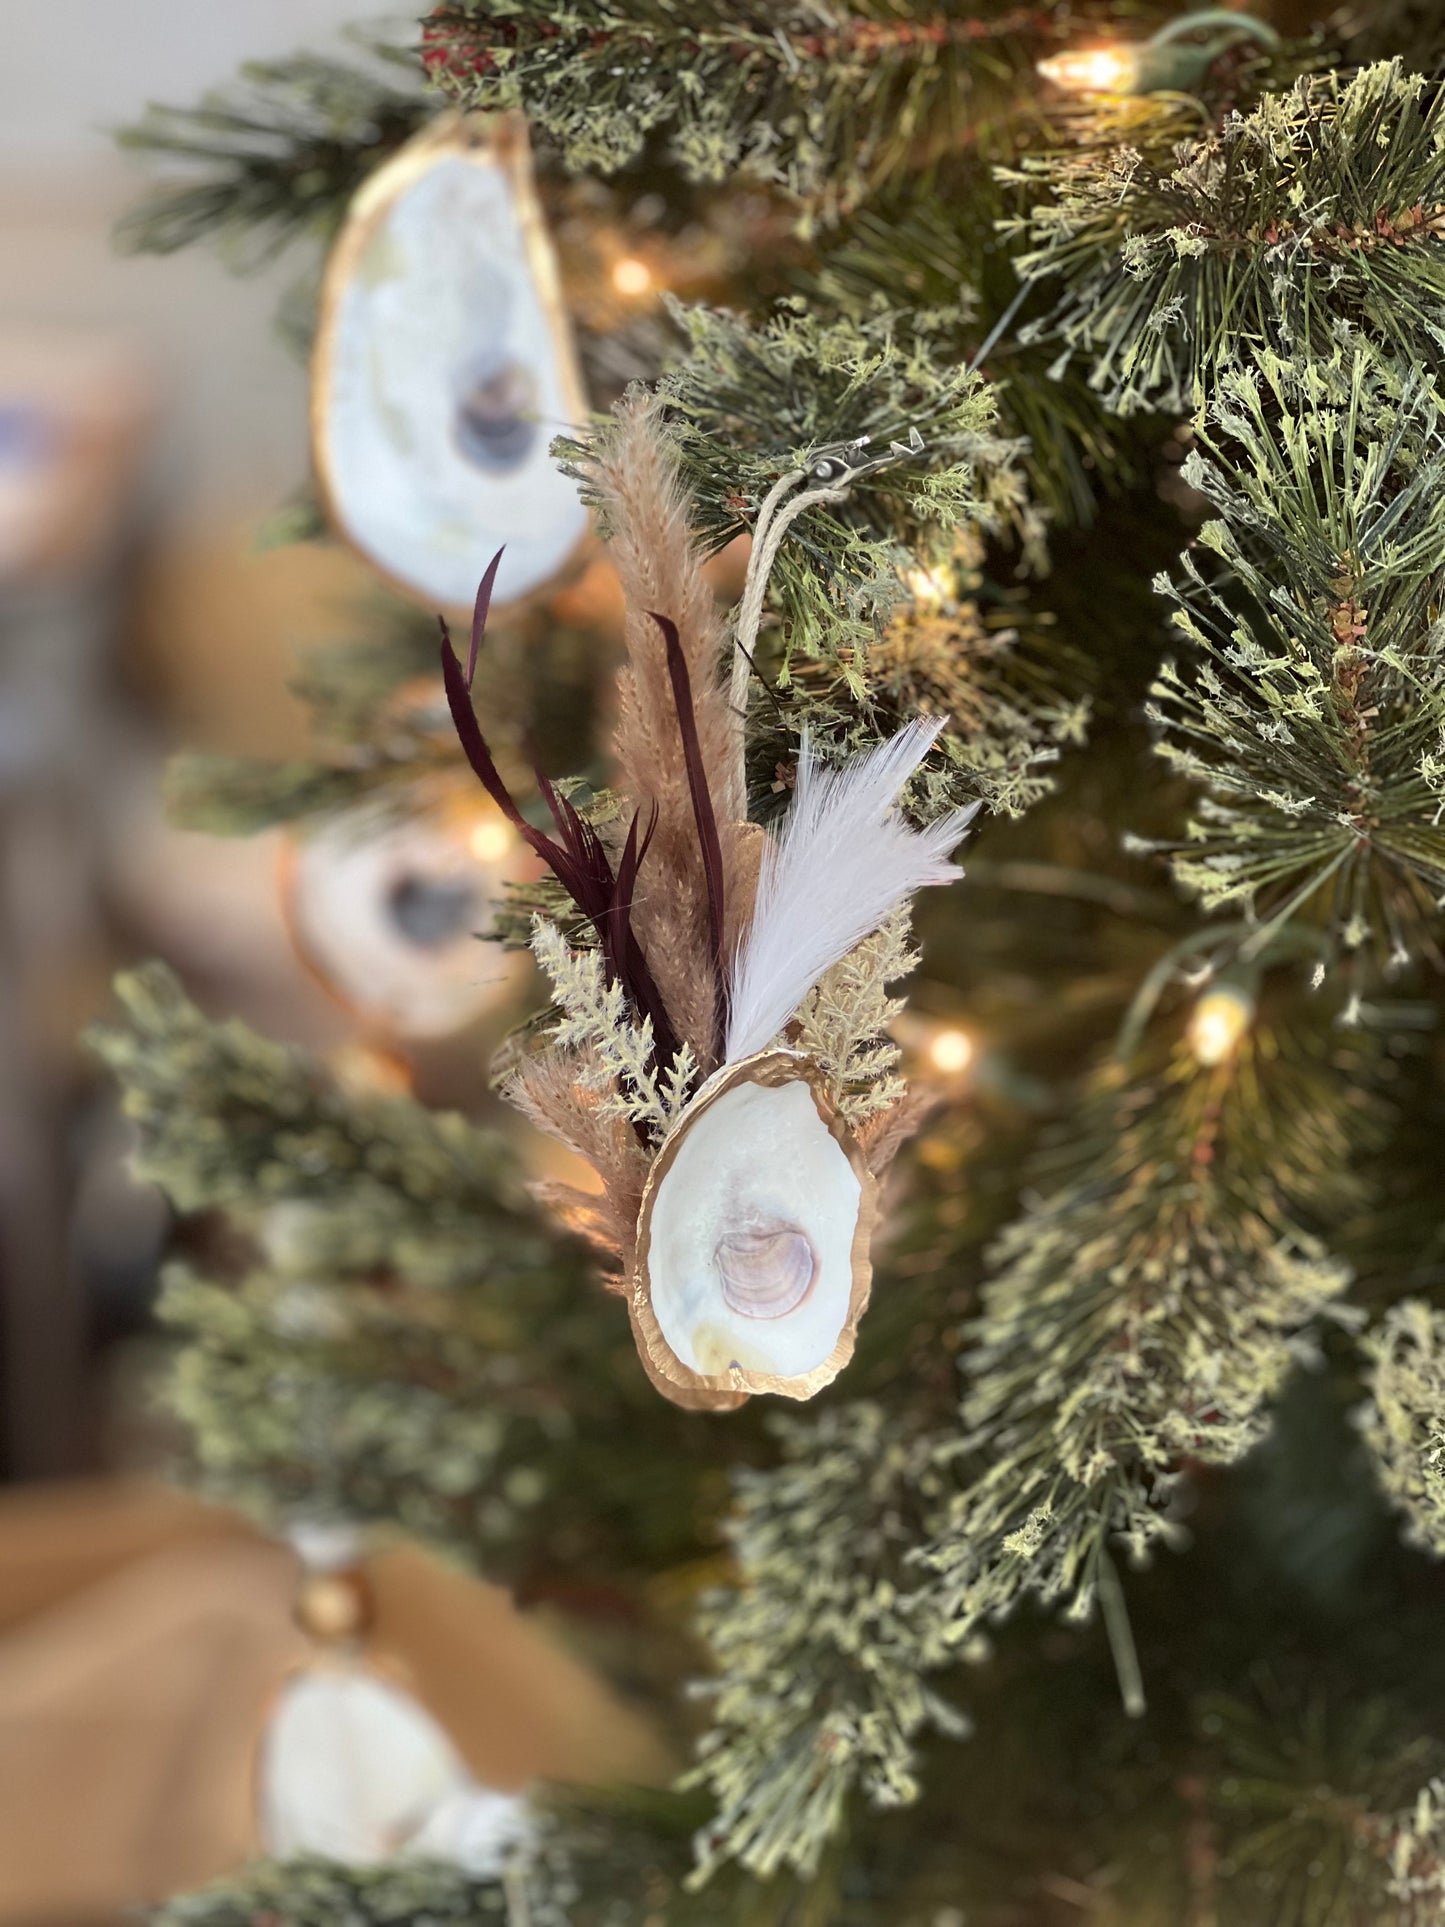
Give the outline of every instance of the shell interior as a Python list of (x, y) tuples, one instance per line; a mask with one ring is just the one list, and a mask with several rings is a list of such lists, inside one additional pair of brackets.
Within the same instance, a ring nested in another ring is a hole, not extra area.
[(798, 1074), (766, 1082), (743, 1077), (719, 1093), (695, 1099), (694, 1114), (685, 1113), (645, 1211), (644, 1283), (652, 1318), (672, 1360), (687, 1372), (720, 1384), (789, 1391), (832, 1375), (858, 1307), (858, 1249), (872, 1199), (836, 1128), (825, 1118), (810, 1080)]
[(388, 576), (435, 607), (468, 607), (491, 556), (506, 544), (495, 593), (500, 603), (528, 594), (557, 575), (586, 529), (586, 511), (548, 453), (553, 436), (582, 419), (585, 407), (556, 286), (555, 263), (525, 169), (525, 137), (512, 133), (491, 143), (472, 135), (443, 142), (424, 136), (367, 184), (333, 256), (314, 372), (314, 453), (324, 496), (338, 531)]
[(283, 1688), (263, 1737), (258, 1763), (258, 1821), (264, 1847), (278, 1858), (315, 1855), (353, 1867), (380, 1866), (403, 1854), (440, 1860), (480, 1877), (497, 1875), (510, 1853), (532, 1830), (524, 1800), (486, 1787), (473, 1780), (452, 1741), (428, 1711), (411, 1696), (363, 1667), (320, 1668), (296, 1676)]
[(469, 1774), (450, 1740), (427, 1711), (409, 1695), (364, 1669), (320, 1669), (297, 1676), (284, 1687), (265, 1732), (258, 1764), (259, 1822), (265, 1848), (279, 1858), (313, 1853), (352, 1866), (378, 1865), (411, 1844), (432, 1810), (469, 1785)]
[(488, 928), (502, 872), (474, 856), (463, 837), (431, 822), (389, 823), (367, 810), (325, 822), (295, 846), (288, 877), (287, 906), (293, 934), (306, 959), (339, 997), (396, 1033), (407, 1036), (444, 1036), (462, 1027), (511, 993), (518, 973), (511, 960), (476, 938)]

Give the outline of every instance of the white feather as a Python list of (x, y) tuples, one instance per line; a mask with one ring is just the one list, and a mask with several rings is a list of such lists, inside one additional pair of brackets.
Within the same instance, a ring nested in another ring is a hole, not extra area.
[(820, 768), (806, 735), (800, 747), (795, 794), (785, 826), (764, 853), (751, 927), (739, 946), (733, 969), (725, 1061), (735, 1062), (765, 1047), (783, 1030), (821, 975), (874, 931), (918, 888), (951, 882), (962, 872), (947, 860), (977, 810), (976, 802), (919, 832), (910, 828), (896, 809), (898, 795), (943, 728), (943, 722), (916, 718), (890, 739), (837, 769)]

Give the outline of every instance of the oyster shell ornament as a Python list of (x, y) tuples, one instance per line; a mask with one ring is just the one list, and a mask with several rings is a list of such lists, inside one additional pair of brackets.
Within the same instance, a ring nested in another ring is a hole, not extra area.
[(294, 947), (313, 977), (369, 1029), (391, 1039), (423, 1039), (449, 1036), (504, 1003), (518, 989), (520, 959), (478, 942), (515, 867), (516, 835), (495, 811), (465, 819), (441, 811), (419, 819), (393, 820), (365, 805), (324, 819), (282, 847), (281, 906)]
[(518, 600), (547, 585), (566, 565), (587, 530), (587, 513), (548, 452), (554, 435), (585, 420), (586, 403), (559, 288), (557, 264), (534, 188), (525, 120), (513, 112), (487, 119), (444, 115), (368, 178), (354, 199), (325, 269), (312, 371), (312, 455), (318, 489), (332, 529), (397, 588), (433, 608), (468, 608), (484, 566), (498, 544), (506, 544), (498, 600)]
[(847, 1362), (872, 1279), (869, 1254), (878, 1187), (857, 1140), (836, 1109), (815, 1066), (791, 1052), (766, 1052), (724, 1070), (698, 1096), (658, 1153), (644, 1196), (638, 1230), (634, 1325), (661, 1377), (685, 1392), (778, 1392), (802, 1398), (829, 1382)]
[(353, 1868), (381, 1867), (417, 1858), (440, 1862), (476, 1878), (496, 1877), (535, 1834), (535, 1820), (525, 1796), (490, 1788), (474, 1778), (453, 1741), (429, 1711), (370, 1650), (370, 1591), (355, 1535), (343, 1527), (297, 1526), (291, 1536), (304, 1568), (294, 1615), (314, 1643), (309, 1659), (283, 1682), (269, 1710), (255, 1761), (257, 1844), (278, 1860), (313, 1855)]
[[(757, 1392), (808, 1399), (847, 1365), (869, 1294), (879, 1179), (918, 1121), (883, 1026), (896, 1011), (887, 984), (912, 966), (903, 929), (913, 892), (960, 875), (948, 858), (973, 816), (971, 807), (915, 831), (898, 812), (898, 796), (943, 726), (920, 718), (837, 768), (823, 768), (803, 738), (791, 806), (777, 834), (746, 820), (745, 685), (767, 569), (789, 522), (812, 501), (838, 501), (870, 459), (857, 443), (819, 452), (811, 468), (787, 472), (762, 506), (731, 646), (694, 549), (673, 446), (654, 397), (631, 395), (592, 447), (588, 487), (600, 505), (626, 598), (627, 660), (620, 674), (614, 796), (623, 807), (593, 822), (540, 773), (537, 782), (554, 830), (538, 830), (512, 799), (477, 723), (470, 694), (498, 563), (481, 583), (465, 668), (443, 628), (442, 667), (454, 723), (474, 772), (520, 836), (551, 869), (578, 912), (568, 936), (549, 915), (534, 919), (532, 950), (552, 983), (556, 1012), (543, 1044), (520, 1059), (505, 1089), (514, 1104), (592, 1164), (600, 1192), (548, 1184), (542, 1195), (612, 1261), (646, 1371), (666, 1397), (694, 1409), (729, 1410)], [(884, 461), (916, 452), (895, 444)]]

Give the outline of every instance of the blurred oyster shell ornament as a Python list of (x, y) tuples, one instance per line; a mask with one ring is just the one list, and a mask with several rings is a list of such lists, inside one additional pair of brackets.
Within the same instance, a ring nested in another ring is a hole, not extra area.
[[(770, 564), (791, 521), (814, 502), (841, 500), (860, 472), (920, 452), (916, 436), (873, 459), (855, 442), (818, 450), (808, 467), (785, 471), (761, 507), (731, 647), (689, 532), (689, 509), (657, 398), (630, 395), (593, 448), (587, 481), (602, 510), (626, 601), (627, 661), (620, 676), (613, 798), (594, 822), (540, 772), (536, 780), (554, 829), (541, 831), (511, 797), (480, 730), (470, 696), (497, 563), (479, 589), (465, 667), (443, 629), (442, 668), (454, 725), (475, 775), (524, 841), (549, 867), (576, 909), (566, 934), (550, 906), (534, 918), (532, 947), (555, 992), (550, 1030), (513, 1065), (504, 1093), (533, 1121), (587, 1160), (602, 1183), (598, 1193), (552, 1184), (538, 1189), (565, 1224), (608, 1254), (648, 1377), (674, 1403), (702, 1410), (731, 1410), (756, 1392), (808, 1399), (847, 1365), (868, 1298), (879, 1180), (921, 1116), (894, 1075), (887, 982), (912, 966), (897, 928), (915, 891), (959, 875), (948, 858), (973, 814), (968, 808), (917, 830), (903, 819), (897, 799), (943, 727), (918, 718), (835, 769), (821, 766), (804, 736), (790, 811), (775, 835), (747, 820), (744, 742), (748, 672)], [(827, 973), (847, 959), (852, 976), (844, 1002), (825, 1007)], [(826, 1042), (806, 1049), (814, 1007), (831, 1009)]]
[(664, 1142), (649, 1177), (639, 1222), (632, 1311), (639, 1340), (662, 1378), (686, 1392), (775, 1393), (804, 1398), (827, 1383), (848, 1363), (871, 1284), (870, 1246), (878, 1188), (861, 1149), (809, 1060), (788, 1052), (770, 1052), (727, 1068), (697, 1095)]
[(485, 119), (444, 115), (368, 178), (355, 197), (326, 266), (312, 371), (312, 461), (323, 505), (335, 532), (398, 588), (432, 608), (468, 608), (485, 565), (500, 543), (507, 553), (497, 587), (499, 603), (523, 598), (549, 583), (566, 565), (587, 530), (587, 513), (548, 453), (553, 435), (585, 421), (587, 407), (560, 292), (557, 264), (535, 191), (525, 121), (516, 113)]
[(261, 1848), (279, 1860), (315, 1856), (352, 1868), (383, 1867), (414, 1858), (440, 1862), (476, 1878), (496, 1877), (532, 1837), (536, 1823), (525, 1797), (484, 1786), (473, 1777), (452, 1739), (425, 1706), (396, 1679), (388, 1678), (370, 1649), (370, 1592), (356, 1535), (343, 1526), (297, 1525), (290, 1536), (303, 1565), (294, 1617), (314, 1642), (310, 1660), (283, 1682), (268, 1713), (255, 1762), (256, 1823)]
[(450, 1036), (505, 1003), (519, 985), (519, 959), (484, 941), (508, 876), (515, 874), (520, 847), (512, 830), (497, 813), (436, 813), (398, 821), (364, 805), (321, 820), (282, 846), (281, 904), (288, 931), (299, 958), (332, 997), (370, 1029), (388, 1038), (420, 1039)]

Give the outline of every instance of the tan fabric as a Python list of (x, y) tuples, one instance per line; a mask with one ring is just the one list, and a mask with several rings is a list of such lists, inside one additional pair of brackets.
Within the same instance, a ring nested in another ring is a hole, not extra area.
[[(80, 1927), (121, 1918), (123, 1909), (218, 1876), (255, 1851), (252, 1781), (256, 1744), (270, 1699), (289, 1669), (306, 1661), (308, 1645), (290, 1620), (295, 1565), (289, 1554), (227, 1516), (151, 1487), (31, 1491), (0, 1506), (0, 1927)], [(534, 1778), (653, 1778), (666, 1769), (659, 1749), (636, 1718), (517, 1613), (503, 1594), (447, 1569), (414, 1547), (400, 1546), (375, 1561), (376, 1657), (439, 1718), (479, 1779), (510, 1788)]]

